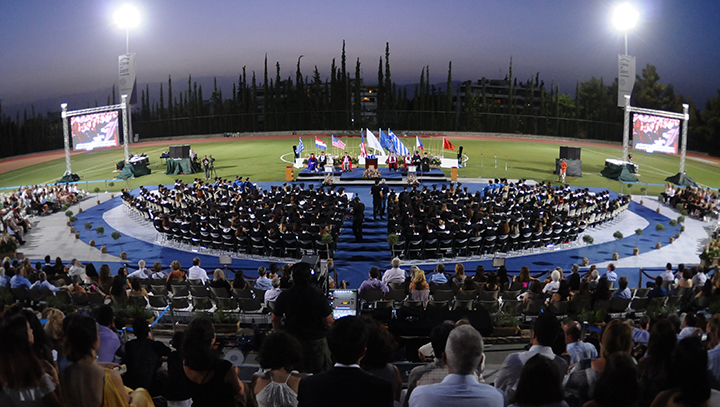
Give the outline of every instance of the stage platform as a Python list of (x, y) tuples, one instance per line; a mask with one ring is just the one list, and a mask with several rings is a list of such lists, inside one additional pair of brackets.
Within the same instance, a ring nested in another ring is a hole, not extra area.
[[(315, 181), (322, 182), (328, 174), (332, 175), (334, 185), (350, 185), (354, 184), (361, 185), (374, 183), (374, 179), (363, 178), (365, 168), (354, 168), (352, 172), (343, 172), (338, 168), (334, 168), (333, 172), (311, 172), (306, 169), (301, 170), (296, 179), (296, 182), (304, 182)], [(431, 168), (429, 172), (416, 172), (400, 170), (396, 171), (390, 170), (386, 168), (379, 168), (380, 178), (384, 178), (389, 185), (403, 185), (407, 184), (409, 175), (414, 175), (421, 183), (426, 182), (448, 182), (449, 180), (441, 169), (435, 168)]]

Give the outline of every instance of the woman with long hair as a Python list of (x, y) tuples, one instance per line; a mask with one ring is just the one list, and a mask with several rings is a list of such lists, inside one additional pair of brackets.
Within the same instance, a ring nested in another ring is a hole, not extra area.
[(536, 354), (526, 362), (523, 368), (517, 385), (517, 389), (515, 393), (515, 399), (512, 405), (519, 407), (535, 406), (554, 407), (567, 407), (567, 405), (563, 400), (562, 377), (555, 363), (550, 359), (540, 354)]
[(33, 331), (24, 315), (18, 314), (6, 318), (0, 326), (0, 371), (0, 405), (29, 406), (59, 406), (57, 371), (51, 364), (38, 358), (32, 348), (34, 341)]
[(211, 319), (201, 316), (193, 319), (188, 326), (183, 348), (184, 356), (184, 364), (183, 369), (186, 376), (189, 380), (189, 389), (193, 399), (193, 407), (235, 407), (235, 395), (243, 395), (243, 387), (238, 377), (238, 369), (228, 361), (218, 358), (213, 351), (212, 347), (215, 341), (215, 334)]
[(61, 381), (63, 392), (64, 405), (76, 407), (94, 407), (101, 406), (105, 407), (126, 406), (152, 406), (153, 402), (146, 389), (137, 389), (131, 393), (127, 392), (120, 374), (114, 370), (105, 368), (99, 365), (97, 361), (97, 354), (100, 344), (96, 323), (91, 317), (80, 314), (71, 314), (65, 320), (65, 348), (67, 359), (73, 363), (62, 372)]
[(417, 267), (414, 264), (411, 268), (412, 277), (412, 281), (409, 285), (409, 289), (410, 295), (413, 300), (418, 300), (423, 302), (423, 308), (428, 304), (430, 294), (429, 285), (426, 280), (425, 272)]

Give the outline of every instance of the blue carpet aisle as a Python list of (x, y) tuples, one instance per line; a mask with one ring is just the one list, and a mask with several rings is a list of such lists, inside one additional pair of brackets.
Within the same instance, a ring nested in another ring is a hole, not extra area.
[[(75, 224), (80, 234), (80, 239), (86, 243), (93, 239), (97, 242), (99, 248), (101, 242), (107, 246), (109, 253), (118, 256), (123, 249), (128, 255), (128, 264), (136, 265), (138, 260), (144, 259), (150, 264), (155, 261), (161, 261), (166, 267), (172, 260), (179, 260), (185, 269), (191, 265), (193, 257), (200, 257), (204, 268), (211, 270), (219, 266), (218, 255), (203, 252), (178, 250), (153, 243), (154, 238), (139, 239), (131, 232), (125, 232), (117, 242), (110, 237), (114, 230), (102, 216), (109, 211), (125, 210), (119, 197), (115, 198), (83, 211)], [(387, 230), (386, 221), (372, 220), (372, 197), (369, 192), (369, 186), (346, 187), (347, 192), (358, 195), (366, 206), (363, 243), (355, 243), (352, 231), (352, 216), (346, 220), (338, 242), (338, 248), (335, 254), (335, 263), (339, 278), (348, 281), (351, 287), (357, 287), (366, 278), (369, 267), (376, 266), (382, 269), (389, 268), (391, 255), (387, 242)], [(631, 256), (636, 240), (636, 235), (627, 234), (622, 240), (597, 244), (587, 247), (581, 244), (574, 248), (563, 250), (547, 250), (539, 253), (507, 258), (506, 264), (512, 275), (523, 266), (528, 266), (533, 273), (540, 273), (559, 266), (568, 271), (573, 263), (580, 264), (583, 257), (588, 257), (590, 264), (608, 262), (616, 250), (622, 258)], [(628, 209), (648, 222), (638, 243), (641, 254), (653, 251), (656, 241), (666, 245), (670, 236), (674, 236), (679, 226), (674, 229), (668, 225), (669, 218), (633, 201)], [(250, 276), (255, 276), (258, 266), (270, 264), (268, 260), (234, 258), (231, 268), (240, 269)], [(153, 228), (151, 224), (125, 217), (121, 221), (125, 230)], [(463, 259), (466, 270), (472, 272), (481, 263), (487, 271), (491, 269), (491, 259), (484, 260), (476, 259), (467, 261)], [(619, 274), (628, 276), (631, 286), (635, 286), (638, 276), (638, 268), (620, 269)], [(483, 188), (485, 184), (463, 184), (472, 193)], [(428, 271), (434, 269), (434, 263), (419, 263), (421, 269)], [(658, 222), (665, 225), (666, 231), (657, 232), (654, 227)], [(102, 225), (106, 231), (101, 238), (94, 229)], [(447, 260), (446, 269), (451, 271), (457, 262)], [(114, 272), (123, 264), (108, 262)], [(599, 229), (587, 229), (586, 234), (595, 235)], [(83, 226), (88, 222), (92, 222), (92, 230), (85, 230)], [(264, 189), (269, 189), (270, 183), (260, 183)], [(599, 227), (616, 228), (617, 224)], [(403, 268), (409, 269), (410, 265), (405, 263)], [(613, 231), (604, 230), (606, 234)], [(651, 271), (652, 275), (659, 274)]]

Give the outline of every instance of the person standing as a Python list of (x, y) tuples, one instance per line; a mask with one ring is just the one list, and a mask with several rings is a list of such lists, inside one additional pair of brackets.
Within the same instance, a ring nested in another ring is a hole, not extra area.
[(414, 166), (415, 164), (416, 170), (418, 173), (421, 169), (421, 164), (422, 159), (419, 153), (419, 151), (415, 151), (415, 153), (412, 157), (412, 162)]
[(565, 160), (566, 159), (561, 159), (560, 166), (559, 177), (559, 181), (563, 183), (565, 183), (567, 169), (568, 165)]
[(447, 407), (473, 405), (480, 405), (494, 407), (503, 407), (505, 398), (502, 392), (489, 385), (479, 383), (474, 374), (484, 359), (482, 336), (470, 325), (463, 325), (451, 330), (442, 357), (443, 364), (447, 365), (449, 374), (440, 383), (417, 387), (410, 395), (409, 407), (429, 407), (438, 406)]
[(355, 197), (353, 201), (351, 212), (353, 213), (353, 223), (352, 227), (353, 233), (355, 237), (355, 242), (363, 242), (363, 229), (364, 217), (365, 205), (361, 201), (359, 197)]
[(373, 220), (377, 220), (378, 214), (382, 218), (382, 190), (380, 186), (380, 181), (375, 179), (375, 184), (371, 188), (370, 194), (372, 195), (373, 199)]
[(201, 163), (203, 167), (205, 174), (205, 176), (206, 180), (210, 179), (210, 161), (207, 156), (208, 155), (205, 155)]
[(422, 172), (429, 172), (430, 170), (430, 159), (427, 153), (425, 153), (421, 160), (422, 168)]
[(387, 211), (387, 200), (389, 192), (389, 188), (387, 184), (385, 179), (380, 180), (381, 198), (380, 219), (382, 220), (386, 219), (384, 217)]
[(325, 153), (326, 152), (321, 152), (321, 154), (318, 159), (318, 167), (321, 172), (323, 172), (325, 171), (325, 167), (327, 164), (327, 157)]
[[(305, 371), (312, 373), (319, 373), (330, 369), (331, 365), (330, 352), (326, 338), (326, 329), (331, 326), (334, 320), (327, 298), (319, 291), (310, 285), (311, 275), (310, 265), (306, 263), (298, 263), (291, 267), (294, 284), (291, 288), (283, 292), (278, 296), (272, 316), (272, 323), (274, 331), (284, 331), (296, 337), (302, 344), (304, 353)], [(285, 316), (285, 324), (280, 323)]]

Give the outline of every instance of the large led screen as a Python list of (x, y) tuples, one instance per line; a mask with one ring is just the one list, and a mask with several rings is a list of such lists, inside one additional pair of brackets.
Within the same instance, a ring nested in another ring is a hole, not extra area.
[(680, 120), (650, 115), (641, 114), (635, 113), (633, 119), (633, 135), (634, 149), (649, 152), (647, 153), (659, 152), (671, 154), (677, 154), (677, 147), (680, 130)]
[(99, 148), (113, 147), (118, 145), (118, 111), (107, 112), (71, 117), (71, 123), (73, 146), (73, 150), (83, 150), (88, 151)]

